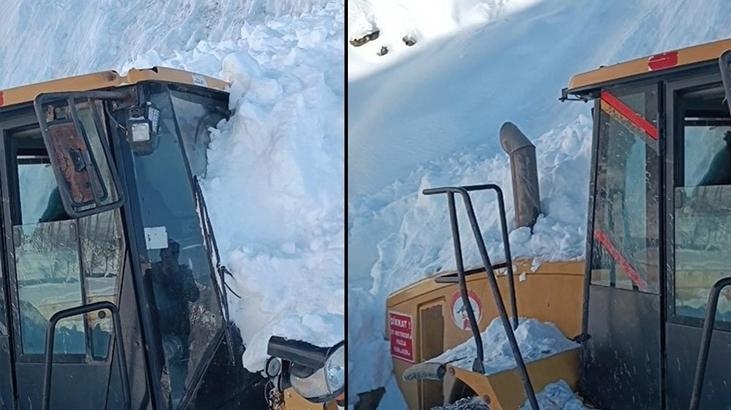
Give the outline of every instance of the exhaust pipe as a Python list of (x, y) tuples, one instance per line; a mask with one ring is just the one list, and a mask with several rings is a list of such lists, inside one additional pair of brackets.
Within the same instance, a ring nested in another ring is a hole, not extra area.
[(500, 128), (499, 137), (502, 148), (510, 157), (513, 196), (514, 202), (516, 227), (522, 227), (526, 226), (532, 229), (540, 212), (540, 198), (537, 171), (537, 165), (535, 147), (525, 135), (512, 122), (506, 122)]

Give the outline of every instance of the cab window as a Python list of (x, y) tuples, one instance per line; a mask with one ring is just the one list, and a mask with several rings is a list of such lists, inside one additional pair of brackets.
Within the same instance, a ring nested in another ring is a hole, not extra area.
[(228, 112), (225, 101), (217, 100), (213, 98), (187, 92), (179, 91), (172, 87), (170, 92), (177, 125), (186, 153), (192, 174), (199, 177), (205, 177), (208, 162), (207, 153), (210, 141), (210, 129), (216, 127), (220, 121), (227, 118)]
[[(713, 84), (684, 91), (676, 96), (675, 104), (682, 121), (676, 132), (675, 150), (676, 164), (673, 192), (674, 214), (673, 248), (674, 252), (674, 306), (676, 315), (701, 319), (705, 314), (705, 307), (711, 286), (720, 278), (731, 275), (728, 265), (728, 250), (731, 245), (731, 121), (721, 85)], [(731, 322), (731, 294), (727, 291), (720, 301), (717, 320)]]
[[(45, 349), (45, 336), (50, 316), (61, 310), (103, 300), (117, 302), (120, 273), (124, 248), (119, 215), (117, 210), (73, 220), (64, 211), (54, 175), (39, 132), (23, 132), (11, 137), (10, 154), (12, 195), (11, 206), (15, 271), (19, 304), (20, 345), (22, 354), (41, 360)], [(57, 325), (53, 353), (84, 359), (88, 357), (102, 361), (108, 357), (112, 328), (109, 312), (93, 312), (86, 315), (63, 319)]]
[[(172, 100), (168, 87), (152, 84), (146, 86), (149, 93), (149, 101), (160, 110), (160, 123), (153, 149), (134, 153), (133, 160), (136, 187), (144, 233), (142, 256), (147, 265), (144, 275), (154, 306), (152, 313), (158, 323), (157, 336), (163, 348), (163, 360), (165, 368), (160, 380), (167, 400), (175, 406), (193, 391), (199, 375), (196, 371), (205, 365), (223, 330), (223, 318), (212, 268), (202, 231), (189, 170), (194, 167), (205, 169), (205, 158), (197, 157), (201, 162), (196, 165), (187, 161), (188, 144), (184, 140), (195, 138), (196, 129), (206, 129), (198, 136), (207, 138), (205, 110), (185, 102)], [(205, 154), (204, 146), (200, 145), (196, 152)]]
[(591, 255), (591, 280), (593, 284), (651, 293), (657, 293), (659, 280), (659, 232), (658, 219), (659, 213), (658, 184), (659, 166), (657, 123), (657, 90), (656, 85), (642, 88), (604, 90), (600, 101), (597, 160), (595, 180), (594, 215)]

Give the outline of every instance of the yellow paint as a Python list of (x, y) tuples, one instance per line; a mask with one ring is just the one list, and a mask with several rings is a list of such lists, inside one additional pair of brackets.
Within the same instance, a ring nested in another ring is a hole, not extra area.
[(165, 67), (155, 67), (147, 69), (130, 69), (126, 76), (121, 76), (115, 71), (106, 71), (53, 80), (44, 82), (16, 87), (0, 91), (1, 108), (33, 101), (37, 95), (44, 93), (59, 92), (72, 92), (110, 89), (122, 86), (135, 84), (146, 81), (170, 82), (183, 84), (203, 86), (207, 88), (223, 91), (227, 89), (228, 83), (219, 79), (203, 75)]
[[(647, 56), (608, 66), (601, 67), (590, 71), (575, 75), (570, 79), (568, 87), (569, 93), (581, 90), (585, 90), (598, 87), (603, 84), (646, 74), (654, 73), (648, 69), (648, 61), (651, 56)], [(674, 68), (700, 63), (706, 62), (718, 59), (723, 52), (731, 49), (731, 39), (726, 39), (675, 50), (678, 54), (677, 64)]]
[(284, 410), (337, 410), (337, 406), (335, 400), (325, 403), (313, 403), (304, 398), (300, 395), (292, 388), (289, 388), (284, 391)]
[[(454, 378), (470, 388), (476, 395), (488, 402), (491, 410), (510, 410), (517, 409), (525, 403), (527, 398), (518, 371), (514, 369), (504, 371), (488, 376), (448, 365), (446, 378)], [(561, 380), (567, 382), (572, 389), (576, 389), (579, 378), (580, 360), (579, 349), (575, 349), (526, 364), (533, 389), (537, 393), (544, 389), (546, 385)], [(449, 380), (446, 384), (452, 386), (452, 391), (443, 392), (448, 398), (453, 394), (459, 394), (458, 388), (460, 384)], [(451, 397), (450, 403), (460, 397)]]

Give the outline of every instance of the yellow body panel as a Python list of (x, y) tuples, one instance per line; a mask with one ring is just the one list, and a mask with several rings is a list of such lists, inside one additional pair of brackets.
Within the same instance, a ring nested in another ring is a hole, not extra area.
[[(457, 283), (436, 283), (435, 278), (448, 274), (442, 273), (424, 279), (393, 294), (387, 300), (388, 312), (412, 317), (412, 335), (413, 363), (393, 357), (394, 372), (400, 387), (411, 409), (429, 408), (443, 402), (441, 382), (431, 381), (407, 382), (402, 380), (402, 373), (412, 365), (432, 358), (472, 337), (471, 331), (460, 328), (454, 318), (452, 302), (459, 291)], [(578, 335), (581, 331), (581, 323), (584, 282), (584, 261), (544, 262), (533, 272), (530, 259), (514, 262), (516, 297), (520, 316), (534, 318), (555, 323), (568, 338)], [(483, 331), (497, 315), (497, 309), (492, 298), (486, 274), (482, 271), (468, 276), (468, 287), (479, 299), (480, 308), (478, 326)], [(508, 285), (504, 270), (497, 270), (501, 294), (509, 310)], [(388, 322), (386, 336), (390, 336)]]
[[(651, 73), (648, 62), (653, 56), (648, 56), (608, 66), (604, 66), (596, 69), (573, 76), (569, 81), (568, 90), (570, 93), (583, 89), (588, 89), (593, 88), (602, 84), (639, 75)], [(662, 53), (655, 56), (677, 52), (677, 62), (672, 68), (676, 68), (718, 59), (721, 54), (726, 51), (731, 49), (731, 39), (725, 39)]]
[(294, 389), (290, 387), (284, 390), (284, 410), (337, 410), (337, 406), (335, 400), (325, 403), (312, 403), (298, 394)]
[(147, 69), (130, 69), (126, 76), (121, 76), (115, 71), (106, 71), (53, 80), (44, 82), (16, 87), (0, 91), (0, 107), (5, 107), (32, 102), (38, 94), (56, 92), (71, 92), (107, 89), (139, 83), (145, 81), (156, 81), (195, 85), (218, 90), (225, 91), (229, 85), (224, 81), (211, 77), (181, 70), (163, 67), (155, 67)]

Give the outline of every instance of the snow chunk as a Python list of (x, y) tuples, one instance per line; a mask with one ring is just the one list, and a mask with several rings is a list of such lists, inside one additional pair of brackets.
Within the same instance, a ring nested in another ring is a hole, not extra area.
[[(582, 401), (577, 397), (565, 381), (561, 380), (547, 385), (541, 392), (536, 395), (540, 409), (543, 410), (584, 410), (589, 408), (584, 406)], [(526, 402), (519, 410), (531, 410), (530, 403)]]
[[(549, 322), (544, 323), (532, 318), (521, 318), (519, 325), (515, 331), (515, 336), (525, 363), (531, 362), (573, 349), (580, 348), (579, 344), (567, 339), (555, 325)], [(516, 366), (508, 340), (500, 318), (495, 318), (481, 335), (484, 348), (484, 358), (485, 374), (489, 375), (513, 368)], [(468, 370), (472, 370), (472, 364), (477, 355), (476, 346), (472, 338), (428, 361), (428, 362), (449, 363), (454, 366)]]
[(468, 397), (458, 400), (451, 404), (444, 406), (440, 406), (434, 407), (430, 410), (489, 410), (489, 406), (485, 401), (478, 397)]
[(230, 94), (230, 109), (236, 108), (233, 104), (239, 101), (245, 92), (249, 90), (252, 77), (259, 77), (261, 74), (261, 70), (257, 62), (249, 54), (242, 52), (228, 54), (222, 61), (223, 70), (222, 68), (223, 79), (231, 83)]

